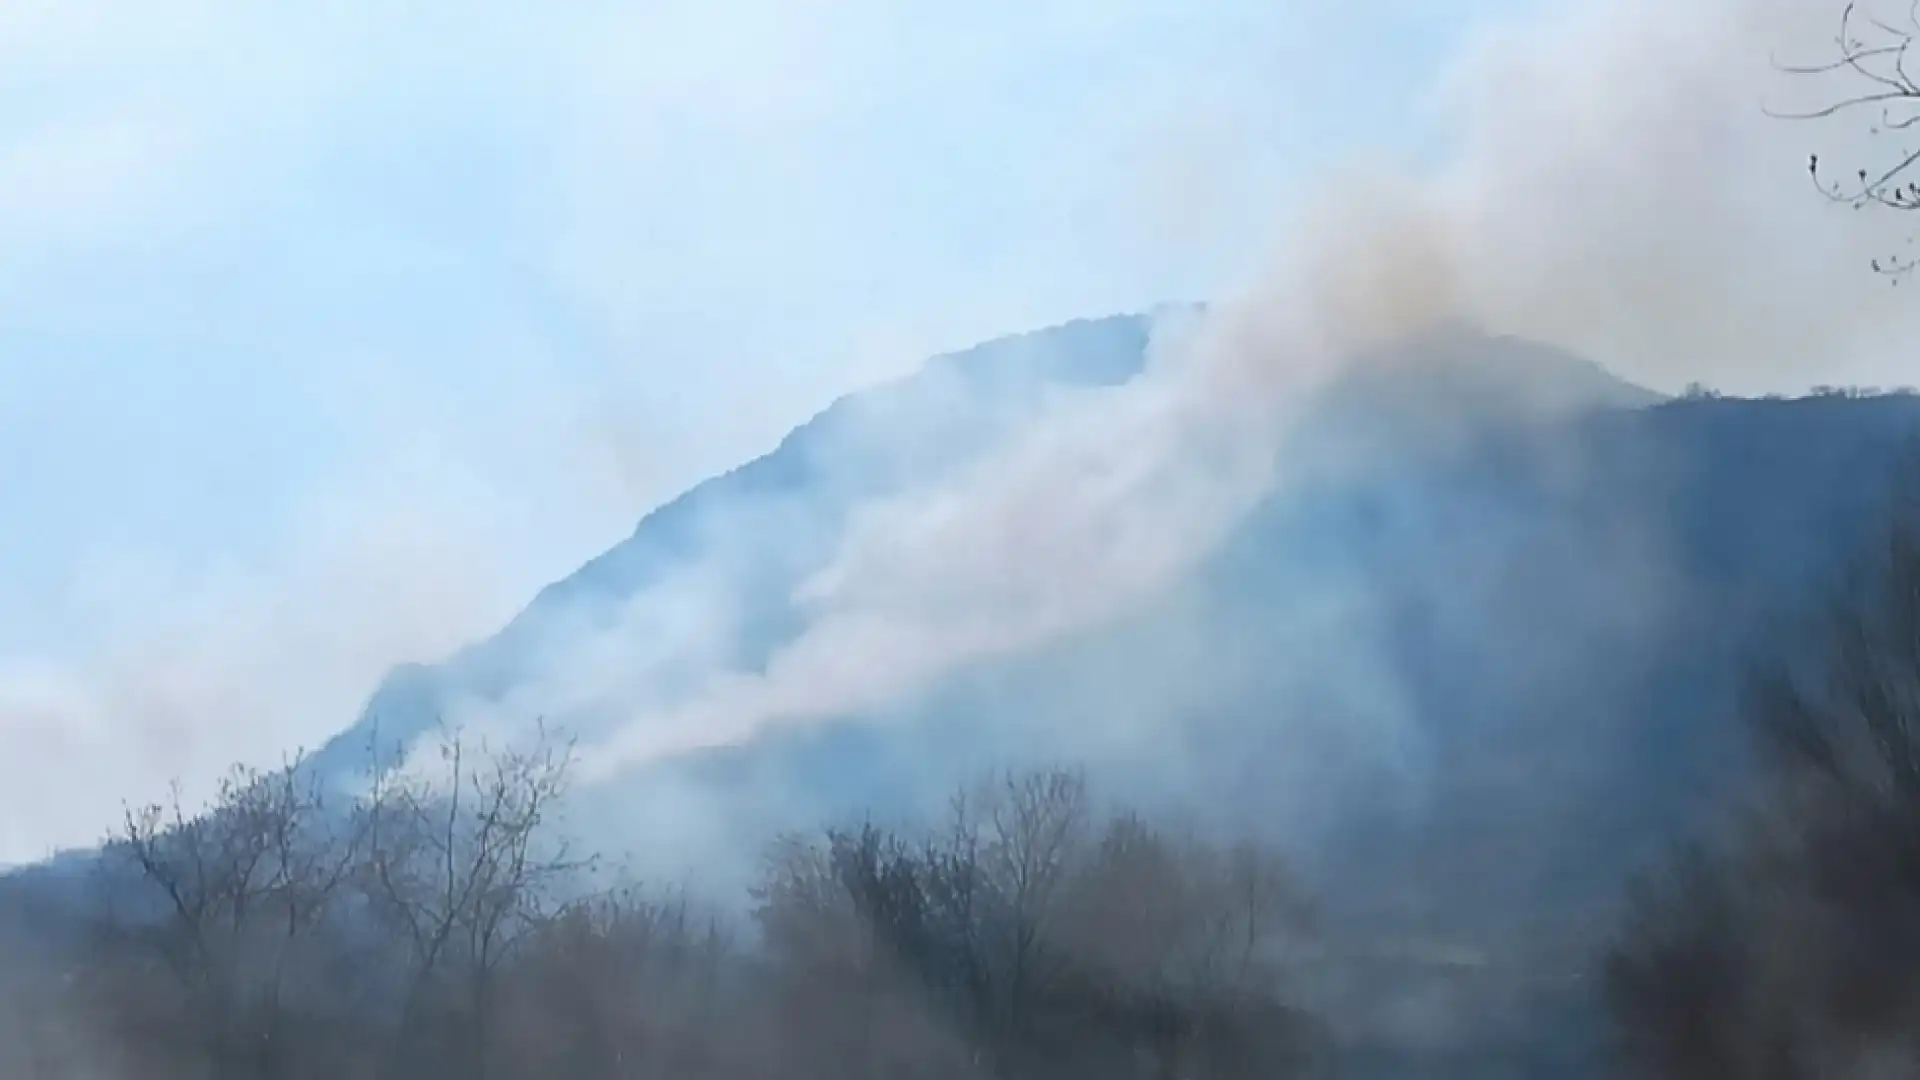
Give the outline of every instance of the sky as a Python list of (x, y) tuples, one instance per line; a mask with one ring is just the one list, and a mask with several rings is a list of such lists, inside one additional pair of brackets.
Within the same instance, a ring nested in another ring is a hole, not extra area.
[(1212, 294), (1262, 252), (1284, 188), (1354, 131), (1408, 123), (1416, 94), (1472, 12), (1389, 4), (1349, 24), (1312, 5), (1051, 2), (915, 9), (883, 3), (553, 4), (534, 16), (511, 4), (425, 4), (378, 16), (169, 0), (130, 13), (106, 2), (9, 4), (0, 28), (0, 515), (13, 522), (3, 581), (40, 599), (0, 613), (0, 643), (44, 638), (46, 593), (94, 559), (247, 560), (333, 486), (418, 484), (407, 470), (477, 473), (513, 506), (500, 515), (541, 517), (556, 570), (666, 495), (756, 452), (831, 399), (944, 350), (1039, 324)]
[[(124, 799), (155, 798), (174, 777), (201, 784), (229, 760), (265, 763), (341, 729), (394, 662), (433, 659), (496, 628), (538, 590), (627, 533), (650, 506), (763, 450), (835, 397), (911, 368), (929, 354), (1068, 319), (1226, 295), (1260, 274), (1343, 166), (1388, 159), (1414, 184), (1453, 155), (1473, 192), (1462, 220), (1513, 219), (1473, 252), (1483, 311), (1601, 358), (1657, 357), (1630, 375), (1671, 389), (1682, 377), (1662, 347), (1746, 357), (1754, 343), (1809, 341), (1830, 322), (1728, 321), (1726, 297), (1805, 282), (1756, 280), (1746, 195), (1699, 202), (1729, 179), (1699, 159), (1705, 112), (1669, 109), (1650, 86), (1720, 107), (1718, 83), (1616, 77), (1641, 62), (1764, 59), (1746, 15), (1794, 7), (1783, 0), (1702, 0), (1696, 21), (1641, 0), (986, 0), (952, 5), (881, 0), (560, 0), (535, 8), (489, 0), (384, 6), (248, 4), (232, 0), (14, 0), (0, 9), (0, 769), (0, 863), (95, 839)], [(1613, 14), (1558, 41), (1543, 64), (1514, 21), (1574, 6)], [(1649, 265), (1674, 274), (1730, 268), (1720, 294), (1682, 309)], [(1613, 247), (1526, 243), (1557, 234), (1573, 193)], [(1798, 200), (1800, 176), (1751, 190)]]

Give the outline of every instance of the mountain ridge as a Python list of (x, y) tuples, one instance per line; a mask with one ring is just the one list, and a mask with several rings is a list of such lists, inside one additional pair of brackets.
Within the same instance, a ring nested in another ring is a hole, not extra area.
[[(495, 698), (525, 675), (557, 622), (584, 614), (600, 614), (697, 557), (702, 532), (712, 535), (715, 505), (742, 499), (773, 500), (800, 492), (827, 499), (806, 512), (837, 521), (856, 499), (899, 489), (898, 476), (827, 477), (826, 490), (806, 491), (820, 476), (822, 458), (848, 459), (846, 443), (874, 437), (861, 427), (862, 415), (897, 413), (905, 424), (925, 413), (951, 412), (954, 396), (985, 391), (1030, 395), (1043, 386), (1114, 385), (1138, 374), (1145, 362), (1152, 326), (1152, 315), (1124, 315), (1076, 320), (1054, 327), (999, 338), (975, 347), (935, 356), (914, 373), (839, 398), (790, 431), (769, 451), (695, 485), (642, 516), (628, 536), (566, 576), (540, 589), (526, 606), (497, 631), (436, 662), (401, 664), (381, 680), (356, 723), (323, 745), (312, 762), (321, 773), (338, 773), (366, 766), (371, 738), (406, 741), (418, 737), (438, 721), (449, 692)], [(960, 432), (977, 442), (981, 432)]]

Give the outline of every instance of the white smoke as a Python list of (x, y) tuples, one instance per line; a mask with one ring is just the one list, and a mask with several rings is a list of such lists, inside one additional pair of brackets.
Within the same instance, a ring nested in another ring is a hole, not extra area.
[(1811, 146), (1866, 153), (1863, 131), (1788, 123), (1767, 112), (1851, 89), (1787, 78), (1775, 63), (1830, 56), (1840, 6), (1768, 0), (1707, 0), (1681, 7), (1644, 0), (1598, 0), (1487, 33), (1435, 91), (1456, 125), (1452, 158), (1433, 176), (1385, 166), (1333, 178), (1304, 214), (1269, 277), (1160, 352), (1150, 372), (1126, 386), (1082, 394), (954, 483), (865, 508), (829, 566), (799, 593), (811, 625), (758, 673), (717, 672), (703, 693), (670, 709), (641, 709), (587, 759), (593, 776), (694, 748), (734, 743), (766, 730), (874, 708), (982, 656), (1019, 650), (1108, 618), (1195, 562), (1276, 480), (1276, 458), (1291, 416), (1346, 363), (1422, 331), (1452, 324), (1533, 338), (1603, 362), (1624, 376), (1666, 389), (1696, 378), (1742, 391), (1902, 375), (1890, 350), (1920, 328), (1911, 306), (1868, 269), (1887, 242), (1887, 220), (1838, 212), (1810, 186), (1803, 166)]
[(880, 707), (962, 664), (1023, 649), (1105, 620), (1141, 600), (1204, 555), (1273, 483), (1273, 467), (1292, 416), (1355, 353), (1378, 348), (1447, 318), (1453, 306), (1433, 286), (1449, 280), (1421, 258), (1404, 258), (1405, 243), (1425, 226), (1416, 212), (1389, 217), (1391, 207), (1372, 203), (1355, 223), (1374, 230), (1363, 249), (1352, 231), (1335, 230), (1324, 243), (1308, 241), (1254, 294), (1216, 307), (1195, 326), (1165, 325), (1146, 372), (1128, 383), (1069, 395), (1017, 437), (946, 483), (861, 507), (828, 567), (805, 582), (794, 599), (809, 616), (809, 627), (757, 673), (718, 672), (704, 692), (674, 709), (644, 712), (589, 753), (586, 770), (594, 778), (678, 752), (741, 742), (771, 725), (804, 723)]
[(0, 652), (0, 727), (11, 749), (0, 761), (0, 858), (28, 859), (99, 840), (117, 805), (166, 798), (169, 781), (178, 778), (189, 806), (211, 793), (216, 778), (236, 761), (266, 768), (325, 741), (362, 707), (367, 693), (398, 660), (436, 660), (507, 617), (539, 583), (615, 532), (620, 505), (605, 496), (619, 488), (608, 464), (567, 458), (573, 448), (523, 441), (518, 448), (602, 498), (602, 520), (574, 520), (559, 511), (576, 500), (561, 484), (533, 493), (508, 487), (435, 445), (397, 446), (377, 460), (378, 475), (355, 475), (304, 505), (266, 560), (196, 561), (115, 553), (84, 562), (65, 590), (62, 614), (87, 632), (63, 650)]
[[(686, 748), (717, 744), (886, 702), (970, 661), (1057, 637), (1126, 609), (1200, 557), (1282, 476), (1274, 469), (1290, 418), (1353, 355), (1439, 323), (1463, 323), (1558, 343), (1649, 385), (1671, 390), (1695, 378), (1743, 392), (1824, 383), (1916, 382), (1904, 357), (1917, 309), (1866, 268), (1900, 237), (1898, 216), (1836, 209), (1814, 193), (1802, 166), (1813, 150), (1846, 167), (1883, 160), (1898, 135), (1869, 139), (1870, 113), (1801, 125), (1765, 115), (1848, 88), (1784, 78), (1771, 63), (1830, 57), (1840, 6), (1827, 0), (1577, 0), (1546, 15), (1513, 18), (1483, 34), (1432, 98), (1452, 138), (1444, 164), (1429, 171), (1397, 162), (1392, 129), (1368, 135), (1384, 164), (1329, 176), (1296, 212), (1276, 269), (1196, 326), (1161, 343), (1152, 370), (1130, 385), (1066, 396), (1019, 437), (941, 484), (860, 509), (825, 568), (798, 595), (810, 626), (755, 675), (701, 666), (732, 585), (697, 577), (640, 599), (613, 633), (589, 642), (517, 711), (611, 697), (624, 708), (622, 729), (588, 750), (600, 776)], [(156, 589), (150, 567), (94, 576), (113, 600), (92, 662), (74, 666), (14, 655), (0, 674), (0, 715), (25, 764), (3, 776), (23, 832), (0, 851), (29, 852), (49, 821), (89, 821), (119, 794), (141, 795), (169, 773), (207, 773), (215, 758), (268, 757), (292, 734), (322, 734), (347, 719), (377, 672), (395, 660), (440, 654), (524, 600), (531, 534), (555, 503), (474, 487), (418, 503), (425, 482), (388, 493), (372, 511), (327, 507), (319, 533), (268, 568), (196, 570)], [(44, 763), (85, 761), (98, 778), (89, 784), (56, 783)], [(251, 743), (233, 727), (254, 712), (276, 716)], [(238, 101), (236, 74), (205, 95)], [(656, 664), (674, 668), (674, 692), (659, 693)]]

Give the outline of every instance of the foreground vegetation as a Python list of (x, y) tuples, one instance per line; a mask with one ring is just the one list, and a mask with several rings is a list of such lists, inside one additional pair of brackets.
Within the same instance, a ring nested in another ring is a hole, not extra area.
[(1905, 1076), (1920, 1069), (1920, 841), (1920, 490), (1910, 493), (1877, 547), (1862, 554), (1850, 577), (1815, 623), (1808, 663), (1768, 665), (1751, 678), (1742, 713), (1750, 732), (1756, 783), (1704, 840), (1682, 853), (1667, 873), (1642, 884), (1607, 967), (1606, 995), (1620, 1034), (1623, 1066), (1634, 1074), (1672, 1080)]
[(745, 922), (681, 897), (632, 887), (591, 888), (593, 861), (575, 857), (550, 826), (570, 764), (564, 744), (548, 738), (531, 749), (485, 754), (448, 735), (437, 780), (386, 778), (338, 808), (298, 765), (269, 774), (235, 773), (210, 814), (154, 806), (129, 814), (90, 890), (101, 908), (56, 963), (14, 973), (4, 1074), (24, 1078), (109, 1074), (160, 1078), (541, 1077), (1147, 1077), (1296, 1075), (1311, 1066), (1318, 1032), (1281, 995), (1288, 951), (1305, 929), (1308, 911), (1276, 859), (1255, 847), (1222, 847), (1124, 812), (1097, 813), (1080, 776), (1063, 770), (1007, 775), (956, 796), (941, 826), (911, 835), (874, 826), (781, 838), (771, 846)]

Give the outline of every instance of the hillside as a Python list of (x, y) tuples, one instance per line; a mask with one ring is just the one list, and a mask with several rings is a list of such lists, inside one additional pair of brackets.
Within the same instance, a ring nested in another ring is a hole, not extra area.
[[(841, 399), (787, 436), (773, 451), (674, 498), (641, 520), (631, 536), (544, 590), (501, 632), (434, 666), (406, 666), (394, 672), (373, 695), (359, 722), (323, 749), (316, 764), (340, 775), (361, 770), (376, 730), (381, 744), (411, 740), (466, 703), (507, 701), (516, 689), (549, 675), (572, 651), (621, 620), (623, 607), (650, 589), (674, 584), (677, 575), (702, 574), (703, 600), (726, 607), (735, 630), (719, 662), (751, 669), (798, 629), (789, 595), (802, 579), (825, 564), (855, 506), (943, 478), (1033, 421), (1054, 393), (1076, 387), (1116, 385), (1138, 374), (1146, 361), (1153, 322), (1143, 315), (1076, 322), (935, 358), (910, 377)], [(578, 728), (591, 718), (578, 715), (561, 719)]]
[[(696, 794), (707, 815), (694, 848), (710, 859), (717, 834), (743, 842), (788, 823), (888, 806), (910, 812), (973, 769), (1038, 757), (1083, 760), (1176, 803), (1205, 791), (1210, 813), (1275, 829), (1331, 875), (1352, 850), (1463, 851), (1441, 835), (1490, 852), (1474, 890), (1600, 884), (1616, 867), (1584, 851), (1571, 878), (1543, 851), (1512, 859), (1507, 846), (1559, 835), (1541, 816), (1560, 815), (1618, 839), (1608, 851), (1637, 852), (1720, 765), (1716, 741), (1735, 660), (1807, 594), (1873, 518), (1887, 472), (1920, 412), (1912, 398), (1660, 401), (1582, 361), (1534, 345), (1458, 334), (1422, 343), (1420, 356), (1336, 384), (1287, 446), (1299, 468), (1194, 572), (1115, 621), (1004, 660), (968, 667), (877, 711), (683, 758), (585, 794), (583, 819), (670, 852), (673, 842), (648, 833), (650, 807)], [(1151, 321), (1119, 316), (1011, 338), (937, 360), (902, 382), (839, 401), (761, 458), (697, 487), (642, 520), (630, 538), (543, 592), (503, 631), (438, 665), (398, 670), (317, 762), (342, 777), (364, 767), (368, 741), (403, 742), (444, 719), (476, 713), (531, 723), (515, 706), (526, 686), (563, 681), (576, 653), (625, 649), (611, 666), (641, 679), (709, 665), (752, 671), (805, 627), (793, 591), (831, 556), (849, 515), (867, 501), (943, 478), (1032, 420), (1062, 387), (1123, 383), (1146, 365)], [(633, 618), (637, 599), (692, 579), (699, 604), (726, 606), (718, 655), (676, 656), (670, 617)], [(617, 717), (617, 682), (577, 690), (569, 716), (538, 695), (543, 721), (590, 734)]]
[[(1492, 1038), (1468, 1017), (1524, 979), (1548, 978), (1578, 1000), (1587, 951), (1608, 926), (1623, 878), (1655, 855), (1738, 770), (1728, 713), (1740, 660), (1765, 646), (1873, 522), (1887, 474), (1920, 414), (1913, 398), (1661, 401), (1582, 362), (1530, 344), (1455, 335), (1420, 344), (1423, 354), (1336, 384), (1287, 446), (1309, 468), (1262, 503), (1198, 569), (1115, 621), (1010, 658), (969, 666), (880, 709), (646, 767), (582, 794), (580, 815), (670, 868), (702, 861), (709, 874), (792, 822), (922, 811), (978, 770), (1039, 760), (1078, 760), (1119, 790), (1283, 843), (1332, 900), (1333, 930), (1357, 941), (1412, 938), (1474, 949), (1493, 958), (1492, 996), (1436, 992), (1404, 979), (1325, 993), (1355, 996), (1395, 1043), (1419, 1037), (1406, 1024)], [(1122, 382), (1144, 364), (1148, 323), (1116, 319), (1070, 326), (943, 359), (875, 399), (849, 398), (796, 432), (771, 454), (702, 487), (644, 520), (629, 541), (543, 594), (508, 631), (438, 668), (403, 672), (377, 696), (362, 725), (409, 729), (476, 697), (505, 702), (552, 647), (546, 628), (607, 611), (723, 543), (741, 618), (729, 661), (749, 671), (803, 627), (789, 597), (824, 560), (853, 506), (957, 467), (1023, 422), (1059, 381)], [(364, 746), (364, 727), (333, 748)]]
[[(1741, 775), (1730, 711), (1741, 662), (1759, 651), (1791, 647), (1791, 619), (1867, 533), (1920, 413), (1914, 397), (1662, 400), (1578, 359), (1529, 343), (1450, 332), (1330, 385), (1284, 442), (1285, 478), (1189, 571), (1103, 621), (1015, 653), (961, 665), (880, 705), (637, 766), (577, 792), (570, 824), (598, 847), (634, 853), (641, 870), (735, 885), (769, 834), (800, 824), (931, 812), (955, 785), (1001, 765), (1083, 763), (1106, 791), (1236, 833), (1254, 833), (1286, 850), (1322, 899), (1332, 946), (1383, 957), (1374, 976), (1346, 966), (1311, 989), (1352, 1035), (1444, 1063), (1499, 1045), (1508, 1060), (1559, 1061), (1580, 1041), (1588, 959), (1628, 876), (1695, 823), (1708, 798)], [(1071, 324), (934, 360), (912, 378), (837, 402), (761, 458), (703, 484), (644, 518), (628, 539), (544, 591), (500, 633), (439, 664), (397, 670), (313, 766), (342, 781), (364, 769), (367, 745), (405, 743), (443, 719), (557, 725), (592, 736), (628, 718), (631, 685), (678, 687), (714, 670), (755, 673), (808, 626), (795, 592), (831, 559), (855, 514), (880, 498), (940, 483), (1043, 417), (1059, 395), (1125, 383), (1151, 365), (1152, 320), (1122, 316)]]
[[(728, 640), (712, 664), (753, 671), (802, 628), (791, 594), (832, 556), (852, 512), (892, 496), (934, 486), (1030, 427), (1063, 392), (1123, 384), (1146, 367), (1155, 323), (1150, 316), (1119, 316), (1067, 324), (936, 358), (910, 378), (842, 399), (793, 432), (768, 454), (694, 488), (643, 518), (629, 538), (544, 590), (502, 631), (433, 666), (403, 666), (383, 682), (357, 723), (324, 749), (320, 767), (339, 774), (362, 769), (369, 741), (402, 742), (477, 705), (510, 707), (517, 691), (567, 666), (570, 655), (631, 615), (627, 608), (650, 591), (699, 575), (702, 601), (727, 607)], [(1500, 423), (1503, 416), (1556, 414), (1598, 405), (1626, 407), (1650, 403), (1657, 397), (1619, 382), (1594, 365), (1526, 343), (1486, 340), (1463, 334), (1423, 342), (1415, 358), (1339, 382), (1295, 444), (1325, 457), (1330, 447), (1349, 459), (1363, 445), (1390, 458), (1438, 437), (1443, 429), (1468, 430)], [(592, 726), (592, 695), (583, 695), (578, 716), (552, 718), (573, 727)], [(636, 665), (659, 661), (643, 645), (634, 652)]]

